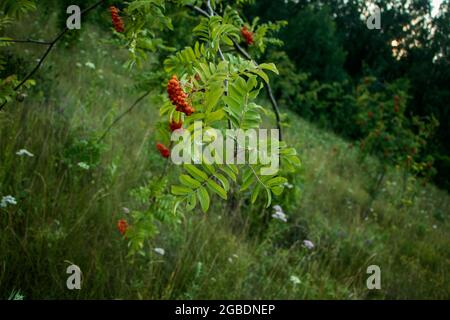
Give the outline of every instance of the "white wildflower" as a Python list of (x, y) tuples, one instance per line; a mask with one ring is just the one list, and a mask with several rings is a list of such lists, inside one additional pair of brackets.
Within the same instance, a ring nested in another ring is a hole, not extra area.
[(154, 251), (158, 254), (163, 256), (164, 254), (165, 256), (165, 250), (162, 248), (155, 248)]
[(81, 168), (85, 170), (89, 170), (90, 168), (90, 167), (87, 163), (83, 162), (79, 162), (77, 165)]
[(287, 222), (287, 216), (282, 212), (275, 212), (272, 216), (273, 218), (284, 222)]
[(21, 156), (35, 157), (34, 156), (34, 154), (30, 153), (28, 150), (24, 149), (20, 149), (17, 153), (16, 151), (16, 155)]
[(274, 208), (273, 209), (276, 211), (280, 211), (283, 212), (282, 208), (280, 207), (282, 206), (276, 205), (272, 207)]
[(290, 281), (295, 285), (297, 285), (301, 283), (301, 281), (297, 276), (293, 275), (290, 277)]
[(5, 208), (9, 205), (16, 205), (17, 203), (16, 199), (12, 196), (10, 195), (8, 195), (3, 197), (0, 203), (0, 207)]
[(315, 245), (309, 240), (305, 240), (304, 239), (303, 244), (306, 248), (310, 250), (314, 249)]
[(96, 68), (95, 64), (91, 62), (87, 62), (86, 61), (85, 66), (93, 70), (97, 69)]
[(275, 211), (272, 215), (273, 218), (284, 222), (287, 222), (287, 217), (285, 213), (283, 211), (281, 207), (282, 206), (276, 205), (272, 207)]
[(129, 214), (130, 213), (130, 209), (126, 207), (123, 207), (122, 209), (125, 214)]
[(284, 185), (286, 188), (291, 189), (294, 187), (293, 185), (287, 182), (285, 182)]

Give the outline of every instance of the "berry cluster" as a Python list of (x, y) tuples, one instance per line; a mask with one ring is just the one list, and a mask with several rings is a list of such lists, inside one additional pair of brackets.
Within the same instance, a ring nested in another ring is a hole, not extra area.
[(170, 154), (170, 150), (165, 146), (161, 143), (157, 143), (156, 147), (160, 153), (162, 157), (167, 158), (169, 158)]
[(111, 13), (112, 23), (116, 31), (120, 33), (124, 32), (124, 24), (119, 14), (119, 10), (117, 7), (111, 6), (110, 5), (109, 9)]
[(254, 42), (253, 33), (250, 31), (244, 26), (241, 30), (241, 33), (242, 35), (245, 39), (248, 45), (252, 45)]
[(196, 111), (195, 110), (186, 100), (187, 96), (186, 94), (181, 87), (176, 75), (175, 75), (169, 80), (168, 84), (167, 91), (172, 104), (176, 106), (176, 110), (185, 113), (187, 117), (188, 116), (189, 116)]
[(120, 234), (124, 235), (126, 232), (128, 228), (128, 224), (126, 220), (122, 219), (120, 219), (117, 224), (117, 227), (120, 233)]
[(180, 120), (177, 122), (174, 120), (172, 120), (169, 124), (170, 129), (172, 132), (177, 130), (181, 128), (182, 128), (183, 123), (182, 120)]

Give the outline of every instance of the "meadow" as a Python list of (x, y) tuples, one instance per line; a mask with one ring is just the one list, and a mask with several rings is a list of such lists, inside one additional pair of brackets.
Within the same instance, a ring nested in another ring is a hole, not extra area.
[[(0, 198), (10, 195), (17, 201), (0, 209), (0, 299), (7, 299), (18, 295), (29, 299), (450, 299), (450, 261), (449, 194), (429, 183), (405, 174), (398, 167), (390, 167), (377, 194), (372, 194), (379, 160), (371, 156), (362, 158), (354, 143), (305, 120), (282, 105), (284, 139), (297, 149), (302, 164), (301, 169), (289, 177), (289, 184), (282, 196), (274, 199), (273, 205), (280, 205), (287, 217), (287, 222), (272, 217), (274, 210), (248, 201), (249, 194), (236, 192), (233, 208), (228, 202), (213, 200), (207, 215), (199, 210), (184, 213), (168, 224), (158, 222), (160, 231), (157, 236), (146, 242), (141, 253), (130, 255), (127, 240), (117, 231), (117, 220), (130, 218), (130, 211), (141, 208), (144, 204), (134, 197), (151, 178), (159, 176), (166, 163), (154, 148), (156, 119), (162, 99), (158, 88), (115, 125), (103, 140), (99, 139), (114, 119), (131, 105), (142, 92), (134, 86), (125, 67), (128, 52), (112, 47), (103, 31), (93, 25), (88, 25), (75, 46), (58, 45), (39, 72), (38, 82), (22, 103), (14, 100), (0, 116)], [(7, 47), (13, 53), (20, 53), (21, 60), (13, 62), (30, 68), (42, 48), (25, 44)], [(74, 262), (83, 272), (82, 290), (68, 290), (66, 268)], [(381, 268), (381, 290), (370, 290), (366, 287), (367, 269), (372, 264)], [(54, 29), (39, 30), (37, 21), (14, 30), (19, 36), (31, 28), (42, 38)], [(169, 180), (175, 181), (179, 174), (175, 168), (169, 172)], [(270, 114), (265, 120), (267, 124), (274, 122)], [(17, 153), (22, 149), (27, 150), (31, 155)], [(263, 98), (261, 105), (269, 105)], [(309, 240), (314, 246), (304, 245)]]

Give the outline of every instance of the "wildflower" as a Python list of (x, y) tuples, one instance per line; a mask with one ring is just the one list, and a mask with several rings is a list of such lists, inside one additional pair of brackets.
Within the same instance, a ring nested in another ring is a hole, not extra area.
[(17, 203), (16, 199), (12, 196), (10, 195), (8, 195), (3, 197), (0, 203), (0, 207), (5, 208), (9, 205), (16, 205)]
[(83, 162), (80, 162), (77, 164), (81, 169), (88, 170), (90, 169), (90, 167), (87, 163)]
[(280, 211), (283, 212), (282, 208), (280, 207), (282, 206), (276, 205), (272, 207), (274, 208), (273, 209), (276, 211)]
[(128, 228), (128, 224), (126, 220), (124, 219), (120, 219), (117, 224), (117, 227), (121, 235), (124, 235), (126, 232)]
[(166, 255), (165, 254), (165, 250), (162, 248), (154, 248), (154, 251), (158, 254), (162, 256)]
[(109, 9), (111, 13), (112, 23), (116, 31), (120, 33), (124, 32), (124, 24), (119, 14), (119, 9), (113, 6), (110, 6)]
[(273, 208), (275, 211), (274, 215), (273, 213), (272, 216), (273, 218), (284, 222), (287, 222), (287, 217), (283, 211), (281, 207), (282, 206), (276, 205)]
[(244, 26), (241, 30), (241, 33), (242, 35), (245, 39), (248, 45), (252, 45), (254, 41), (253, 37), (253, 33), (250, 31)]
[(129, 214), (130, 213), (130, 209), (126, 207), (123, 207), (122, 209), (125, 214)]
[(34, 156), (34, 154), (30, 153), (28, 150), (24, 149), (20, 149), (17, 153), (16, 151), (16, 155), (21, 156), (35, 157)]
[(87, 62), (86, 61), (85, 66), (90, 69), (95, 70), (96, 68), (95, 64), (91, 62)]
[(301, 281), (297, 276), (293, 275), (290, 277), (290, 281), (295, 285), (297, 285), (301, 283)]
[(284, 185), (286, 188), (291, 189), (294, 187), (293, 185), (287, 182), (285, 182)]
[(306, 248), (310, 250), (314, 249), (315, 245), (314, 247), (313, 241), (312, 243), (310, 240), (305, 240), (304, 239), (303, 244)]
[(167, 158), (169, 158), (170, 154), (170, 150), (167, 147), (160, 143), (157, 143), (156, 147), (160, 153), (162, 157)]

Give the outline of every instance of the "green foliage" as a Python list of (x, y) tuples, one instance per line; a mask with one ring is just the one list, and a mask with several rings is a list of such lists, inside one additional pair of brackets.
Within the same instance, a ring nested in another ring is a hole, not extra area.
[(0, 11), (1, 11), (7, 16), (15, 17), (16, 18), (30, 11), (32, 11), (36, 9), (36, 5), (34, 0), (3, 0), (1, 4), (0, 5)]
[(82, 170), (88, 170), (97, 166), (100, 162), (101, 157), (102, 145), (97, 142), (96, 138), (86, 139), (79, 139), (75, 137), (69, 142), (64, 152), (62, 159), (63, 164), (71, 168)]
[(361, 127), (362, 137), (360, 147), (364, 155), (369, 153), (377, 155), (384, 163), (400, 166), (416, 174), (428, 176), (433, 174), (432, 165), (433, 161), (430, 157), (421, 163), (420, 153), (425, 147), (430, 138), (439, 124), (434, 117), (425, 122), (417, 117), (409, 118), (405, 115), (408, 96), (406, 83), (399, 81), (387, 85), (381, 90), (374, 91), (370, 89), (375, 79), (371, 78), (366, 78), (356, 89), (356, 97), (355, 101), (358, 112), (356, 118), (357, 123)]

